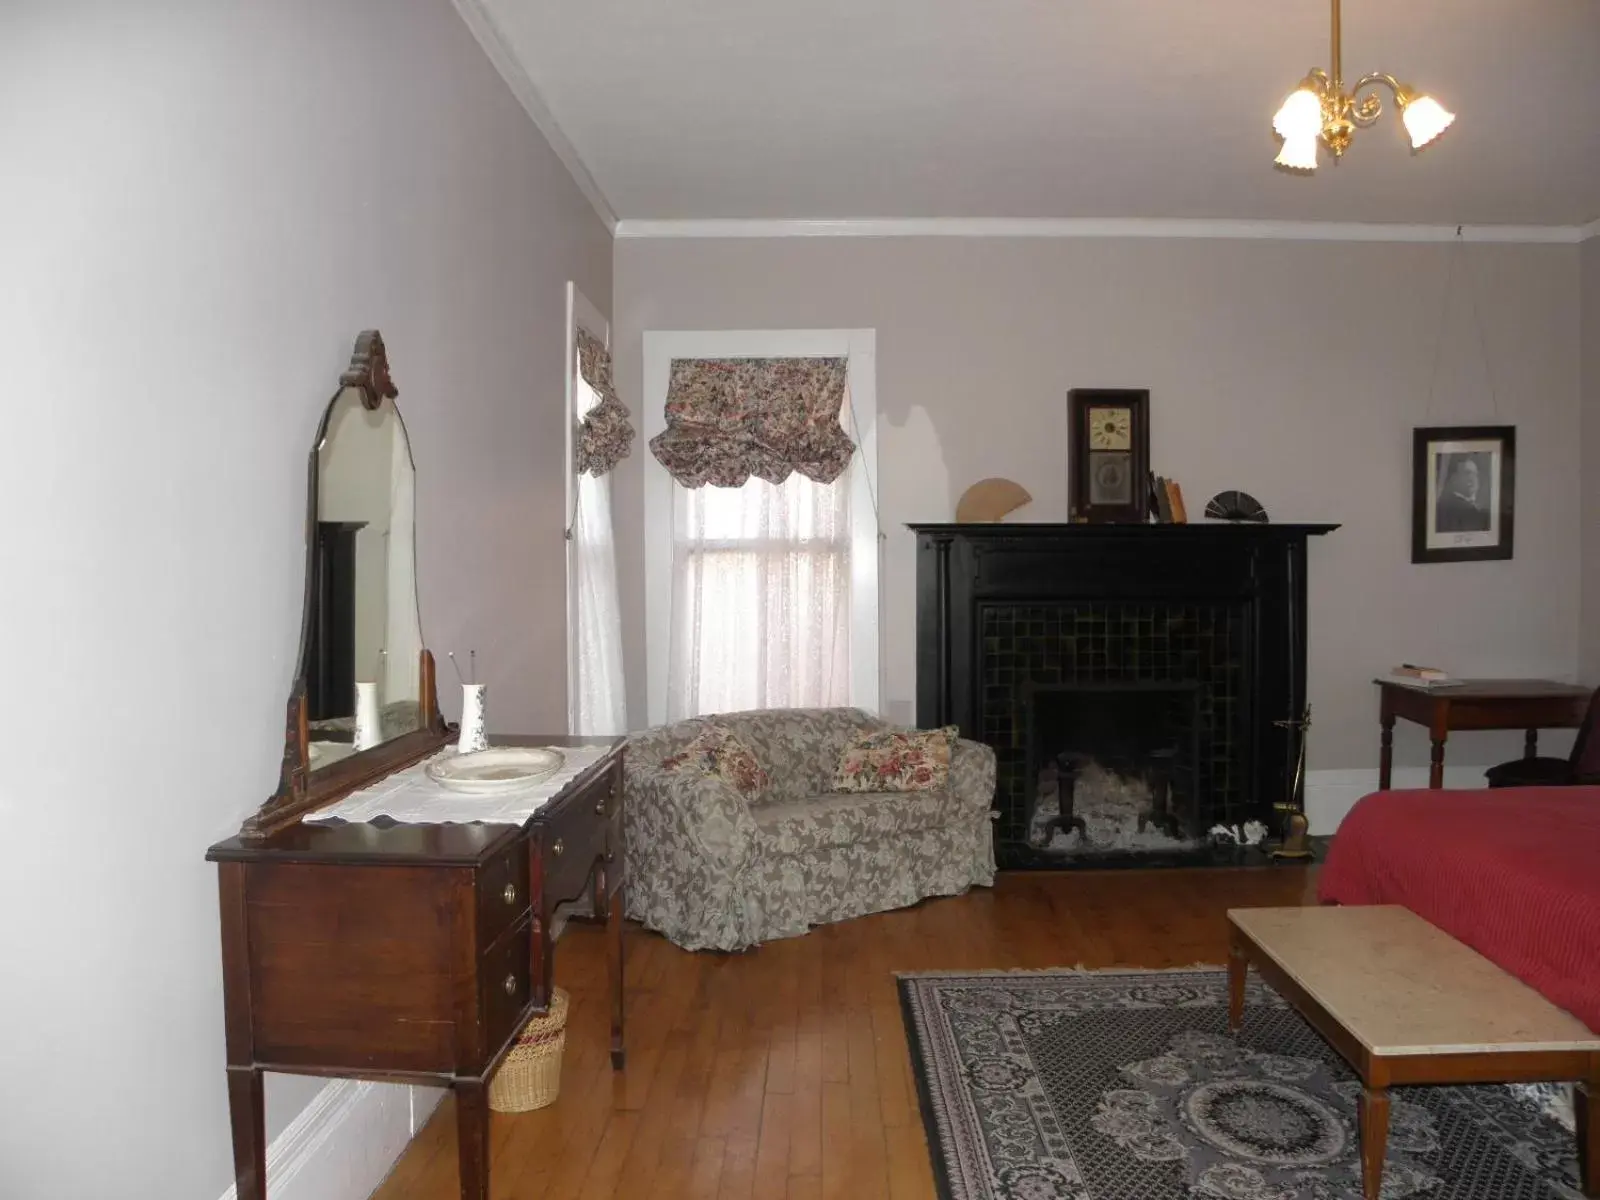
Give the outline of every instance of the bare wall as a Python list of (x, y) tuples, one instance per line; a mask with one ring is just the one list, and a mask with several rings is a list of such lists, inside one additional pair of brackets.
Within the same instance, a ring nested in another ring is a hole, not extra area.
[[(1244, 488), (1260, 498), (1276, 520), (1339, 521), (1344, 528), (1312, 546), (1310, 666), (1314, 767), (1374, 765), (1378, 732), (1370, 677), (1402, 659), (1440, 662), (1462, 673), (1571, 675), (1576, 667), (1578, 593), (1578, 248), (1571, 246), (1388, 244), (1197, 240), (799, 239), (618, 240), (615, 252), (617, 372), (626, 396), (638, 397), (642, 332), (662, 328), (875, 327), (877, 340), (882, 522), (887, 534), (885, 573), (887, 702), (914, 698), (914, 546), (905, 522), (949, 520), (961, 491), (985, 475), (1014, 477), (1036, 497), (1020, 519), (1066, 518), (1066, 390), (1074, 385), (1150, 387), (1156, 469), (1179, 480), (1194, 511), (1219, 489)], [(1504, 563), (1415, 566), (1410, 563), (1410, 445), (1414, 425), (1500, 421), (1518, 425), (1519, 470), (1516, 559)], [(631, 715), (642, 722), (642, 588), (625, 586)], [(1452, 761), (1492, 761), (1520, 752), (1517, 738), (1459, 737)], [(638, 457), (618, 480), (619, 511), (640, 511)], [(624, 570), (638, 569), (637, 527), (623, 520), (618, 539)], [(1425, 761), (1423, 740), (1403, 730), (1398, 749), (1405, 760)], [(1447, 308), (1445, 286), (1451, 253), (1458, 257)], [(1483, 325), (1488, 371), (1476, 331)]]
[(1582, 332), (1581, 337), (1583, 487), (1580, 515), (1582, 535), (1582, 596), (1579, 625), (1583, 681), (1600, 687), (1600, 236), (1591, 236), (1581, 247)]
[[(255, 4), (10, 0), (0, 16), (0, 263), (0, 394), (8, 458), (0, 486), (6, 521), (0, 620), (8, 643), (4, 725), (21, 734), (0, 788), (7, 851), (0, 878), (0, 1058), (15, 1083), (0, 1104), (0, 1194), (11, 1200), (120, 1195), (141, 1200), (215, 1200), (230, 1184), (215, 872), (201, 857), (272, 790), (301, 613), (306, 452), (359, 329), (376, 325), (387, 338), (417, 461), (422, 626), (435, 649), (478, 649), (497, 727), (564, 729), (562, 532), (564, 282), (571, 277), (601, 307), (610, 302), (611, 238), (446, 0), (284, 0)], [(269, 1079), (271, 1130), (283, 1128), (318, 1082)]]

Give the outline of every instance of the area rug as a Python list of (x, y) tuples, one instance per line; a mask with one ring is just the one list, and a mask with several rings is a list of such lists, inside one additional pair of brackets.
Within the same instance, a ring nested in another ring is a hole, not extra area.
[[(953, 1200), (1361, 1200), (1356, 1115), (1359, 1083), (1340, 1058), (1301, 1017), (1252, 974), (1243, 1029), (1236, 1041), (1226, 1030), (1226, 972), (1212, 968), (1156, 972), (1053, 972), (903, 975), (899, 982), (924, 1120), (941, 1197)], [(1383, 1200), (1580, 1200), (1573, 1134), (1509, 1088), (1495, 1086), (1394, 1089)]]

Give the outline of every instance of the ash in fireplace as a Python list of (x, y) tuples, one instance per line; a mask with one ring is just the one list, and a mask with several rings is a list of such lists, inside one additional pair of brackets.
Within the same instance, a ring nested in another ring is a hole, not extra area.
[[(1166, 813), (1158, 812), (1151, 786), (1142, 777), (1113, 771), (1090, 759), (1073, 769), (1064, 770), (1055, 762), (1048, 763), (1039, 771), (1036, 800), (1028, 835), (1030, 844), (1048, 851), (1066, 853), (1184, 849), (1197, 845), (1198, 841), (1181, 836), (1182, 832)], [(1063, 787), (1071, 788), (1071, 816), (1063, 821), (1061, 799)]]

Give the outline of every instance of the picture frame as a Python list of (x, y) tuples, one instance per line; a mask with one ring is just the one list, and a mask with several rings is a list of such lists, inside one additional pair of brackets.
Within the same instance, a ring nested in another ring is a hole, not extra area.
[(1515, 426), (1450, 426), (1416, 428), (1413, 432), (1413, 466), (1412, 563), (1434, 563), (1507, 560), (1513, 558), (1515, 498)]
[(1070, 520), (1081, 522), (1146, 523), (1150, 512), (1149, 390), (1072, 388), (1069, 392), (1068, 485)]

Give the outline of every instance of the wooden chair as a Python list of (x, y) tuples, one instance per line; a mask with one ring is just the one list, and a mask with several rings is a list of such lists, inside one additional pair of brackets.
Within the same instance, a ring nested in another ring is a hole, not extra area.
[(1564, 759), (1543, 756), (1513, 760), (1490, 768), (1486, 773), (1490, 788), (1591, 785), (1600, 784), (1600, 696), (1598, 688), (1590, 701), (1569, 757)]

